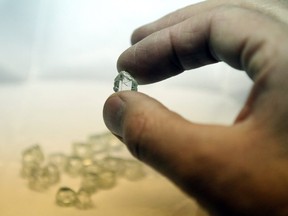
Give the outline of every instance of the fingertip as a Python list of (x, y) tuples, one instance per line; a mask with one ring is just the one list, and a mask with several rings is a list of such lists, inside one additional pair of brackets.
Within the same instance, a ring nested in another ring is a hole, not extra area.
[(145, 26), (142, 26), (134, 30), (131, 36), (131, 44), (133, 45), (140, 41), (148, 35), (147, 32), (147, 30)]
[(113, 94), (107, 99), (104, 105), (103, 110), (103, 118), (106, 125), (109, 130), (117, 136), (125, 138), (125, 131), (128, 130), (124, 128), (130, 128), (131, 125), (136, 125), (131, 127), (131, 129), (134, 133), (137, 128), (137, 123), (133, 122), (133, 118), (138, 118), (142, 114), (151, 112), (151, 111), (157, 102), (148, 96), (138, 92), (130, 91), (122, 91)]
[(132, 45), (133, 45), (140, 41), (140, 39), (141, 41), (143, 37), (141, 36), (140, 35), (139, 30), (140, 32), (140, 28), (136, 28), (138, 29), (134, 30), (131, 36), (130, 41)]
[(120, 137), (122, 137), (122, 118), (125, 107), (125, 103), (124, 102), (119, 96), (117, 93), (115, 93), (111, 95), (106, 101), (103, 108), (103, 116), (104, 122), (109, 130), (114, 134)]

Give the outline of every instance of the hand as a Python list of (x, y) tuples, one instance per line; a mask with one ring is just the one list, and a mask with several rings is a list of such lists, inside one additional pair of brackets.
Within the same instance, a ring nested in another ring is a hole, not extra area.
[(245, 105), (232, 126), (202, 125), (189, 122), (177, 114), (170, 111), (157, 101), (143, 94), (135, 92), (119, 92), (109, 97), (105, 104), (103, 113), (105, 122), (108, 128), (125, 143), (133, 155), (165, 175), (186, 192), (195, 198), (213, 214), (226, 215), (288, 215), (288, 14), (288, 1), (257, 0), (245, 1), (214, 0), (201, 3), (183, 8), (137, 30), (132, 35), (132, 46), (119, 57), (118, 70), (128, 71), (142, 84), (156, 82), (178, 74), (186, 70), (221, 61), (225, 61), (234, 68), (244, 70), (254, 81), (254, 86)]

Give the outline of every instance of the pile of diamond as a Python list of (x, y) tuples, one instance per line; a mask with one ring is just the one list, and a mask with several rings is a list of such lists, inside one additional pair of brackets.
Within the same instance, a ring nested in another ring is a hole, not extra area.
[(97, 135), (89, 137), (87, 141), (82, 143), (72, 143), (72, 153), (68, 155), (61, 153), (54, 153), (45, 158), (43, 151), (39, 145), (32, 146), (23, 151), (22, 156), (22, 163), (21, 176), (28, 181), (28, 187), (32, 190), (41, 192), (46, 190), (60, 182), (62, 175), (67, 175), (74, 178), (80, 178), (81, 180), (78, 190), (74, 190), (68, 187), (60, 187), (56, 195), (56, 204), (65, 207), (73, 206), (80, 209), (87, 209), (93, 206), (91, 197), (99, 190), (110, 189), (115, 186), (119, 178), (124, 178), (131, 181), (141, 180), (145, 176), (145, 172), (141, 163), (133, 159), (123, 158), (123, 151), (126, 151), (125, 147), (119, 140), (109, 133)]

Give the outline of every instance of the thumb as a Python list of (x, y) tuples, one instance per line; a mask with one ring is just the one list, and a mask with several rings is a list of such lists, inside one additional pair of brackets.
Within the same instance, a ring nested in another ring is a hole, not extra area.
[[(209, 166), (210, 170), (222, 163), (222, 170), (226, 161), (230, 164), (228, 156), (234, 157), (236, 147), (235, 146), (235, 129), (229, 127), (219, 126), (198, 125), (189, 122), (177, 114), (169, 110), (157, 101), (141, 93), (128, 91), (124, 91), (112, 95), (106, 102), (104, 106), (104, 120), (108, 128), (123, 141), (134, 156), (151, 166), (168, 177), (182, 187), (184, 187), (188, 178), (193, 180), (193, 176), (202, 176)], [(227, 148), (224, 144), (229, 143), (233, 136), (233, 148)], [(224, 158), (220, 151), (227, 151), (223, 154), (228, 157)]]

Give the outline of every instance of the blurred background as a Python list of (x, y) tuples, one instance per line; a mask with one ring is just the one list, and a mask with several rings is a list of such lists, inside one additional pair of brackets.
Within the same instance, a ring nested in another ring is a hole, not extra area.
[[(102, 116), (102, 108), (107, 97), (113, 93), (113, 81), (117, 73), (116, 66), (117, 58), (124, 50), (130, 46), (130, 36), (135, 28), (159, 18), (179, 8), (198, 2), (194, 0), (147, 0), (143, 1), (135, 0), (107, 0), (103, 1), (89, 0), (29, 0), (25, 1), (13, 0), (0, 0), (0, 165), (1, 175), (0, 190), (7, 188), (2, 179), (9, 181), (9, 176), (5, 176), (4, 170), (16, 169), (23, 148), (35, 143), (39, 143), (48, 151), (66, 151), (72, 142), (84, 139), (90, 134), (101, 133), (106, 131)], [(139, 90), (159, 100), (171, 109), (179, 113), (191, 121), (204, 123), (231, 124), (245, 101), (252, 84), (245, 73), (233, 69), (223, 63), (219, 63), (186, 72), (176, 77), (151, 85), (139, 86)]]

